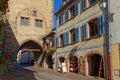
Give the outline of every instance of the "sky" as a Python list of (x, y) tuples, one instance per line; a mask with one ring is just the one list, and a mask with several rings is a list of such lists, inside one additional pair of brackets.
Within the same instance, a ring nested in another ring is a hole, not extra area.
[[(54, 0), (54, 13), (58, 10), (62, 3), (62, 0)], [(53, 25), (55, 29), (56, 25), (56, 16), (54, 14), (54, 25)]]

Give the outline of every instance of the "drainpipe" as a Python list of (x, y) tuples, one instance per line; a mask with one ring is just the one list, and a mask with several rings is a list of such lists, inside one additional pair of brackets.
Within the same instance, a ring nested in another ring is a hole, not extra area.
[[(58, 68), (58, 59), (57, 59), (57, 51), (59, 51), (57, 50), (57, 44), (59, 44), (59, 42), (57, 43), (57, 41), (56, 41), (57, 39), (56, 38), (58, 37), (58, 25), (56, 26), (55, 46), (56, 46), (56, 52), (55, 52), (55, 69), (57, 71), (57, 68)], [(56, 16), (57, 19), (57, 16)], [(58, 21), (57, 22), (58, 22)], [(58, 41), (59, 41), (59, 40)]]
[(113, 76), (112, 69), (112, 57), (111, 53), (112, 55), (111, 50), (111, 39), (109, 38), (111, 38), (110, 34), (111, 36), (111, 32), (110, 19), (110, 0), (99, 0), (101, 1), (100, 4), (100, 9), (102, 9), (104, 16), (104, 22), (105, 32), (105, 36), (106, 50), (105, 57), (106, 61), (105, 59), (106, 63), (106, 76), (107, 80), (112, 80)]
[(106, 57), (107, 63), (106, 62), (107, 68), (106, 66), (107, 72), (107, 80), (113, 80), (113, 76), (112, 67), (112, 54), (111, 49), (112, 51), (111, 46), (111, 38), (110, 34), (111, 36), (111, 31), (110, 18), (110, 0), (104, 0), (102, 1), (106, 2), (106, 7), (104, 11), (105, 23), (106, 39), (106, 51), (107, 49), (106, 53)]

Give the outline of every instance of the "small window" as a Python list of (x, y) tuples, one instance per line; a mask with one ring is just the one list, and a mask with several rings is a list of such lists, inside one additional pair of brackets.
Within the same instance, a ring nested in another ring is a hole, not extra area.
[(38, 27), (42, 27), (42, 20), (35, 20), (35, 26)]
[(75, 5), (71, 8), (70, 9), (70, 14), (71, 18), (75, 16)]
[(64, 44), (63, 35), (64, 34), (60, 35), (60, 46), (63, 46)]
[(29, 26), (29, 18), (21, 17), (21, 25), (24, 26)]
[(88, 22), (90, 31), (89, 30), (90, 36), (91, 37), (98, 35), (98, 23), (97, 18)]
[(63, 23), (64, 19), (63, 14), (60, 14), (59, 17), (59, 25), (62, 25), (64, 22)]
[(37, 12), (35, 11), (34, 10), (32, 15), (34, 16), (37, 16)]
[(81, 5), (83, 11), (85, 9), (88, 7), (89, 7), (95, 3), (99, 1), (97, 0), (82, 0), (82, 7)]
[(75, 38), (76, 34), (76, 30), (74, 29), (73, 28), (70, 32), (71, 38), (71, 43), (75, 42), (76, 41)]
[(91, 5), (97, 2), (99, 0), (89, 0), (89, 4)]

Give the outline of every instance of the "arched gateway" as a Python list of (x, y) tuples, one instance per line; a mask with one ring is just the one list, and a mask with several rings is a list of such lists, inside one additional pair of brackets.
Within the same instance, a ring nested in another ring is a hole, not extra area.
[[(21, 49), (22, 53), (27, 54), (28, 52), (34, 53), (35, 60), (35, 62), (41, 53), (42, 49), (40, 45), (41, 43), (41, 36), (45, 35), (48, 32), (52, 30), (53, 18), (53, 0), (48, 0), (50, 1), (44, 0), (42, 2), (42, 3), (38, 0), (28, 1), (30, 2), (21, 0), (17, 1), (13, 0), (9, 0), (8, 4), (9, 8), (9, 12), (6, 13), (6, 18), (4, 30), (4, 53), (8, 53), (10, 55), (7, 66), (8, 66), (9, 69), (7, 70), (11, 70), (15, 68), (16, 61), (17, 55), (17, 54)], [(23, 52), (23, 51), (27, 51), (27, 53), (25, 52)], [(29, 38), (29, 41), (24, 41), (27, 40), (28, 40)], [(49, 5), (46, 4), (49, 3)], [(23, 42), (23, 44), (20, 43)], [(20, 5), (15, 5), (18, 4)]]
[(36, 42), (32, 40), (28, 40), (30, 41), (27, 41), (23, 43), (22, 44), (19, 48), (18, 52), (17, 53), (17, 63), (26, 63), (33, 64), (33, 62), (36, 63), (39, 57), (42, 53), (43, 50), (39, 43)]

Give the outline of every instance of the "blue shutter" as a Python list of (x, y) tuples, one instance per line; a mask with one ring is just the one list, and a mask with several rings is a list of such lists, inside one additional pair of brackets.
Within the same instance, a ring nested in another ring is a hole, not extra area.
[(63, 24), (63, 14), (61, 14), (61, 24)]
[(75, 37), (75, 41), (79, 41), (80, 39), (80, 27), (77, 27), (76, 30)]
[(78, 1), (76, 1), (75, 6), (75, 15), (78, 14)]
[(69, 42), (69, 36), (68, 32), (65, 32), (63, 38), (64, 36), (64, 45), (68, 44)]
[(66, 44), (69, 44), (69, 32), (66, 32)]
[(104, 28), (104, 15), (102, 15), (98, 17), (98, 33), (100, 34), (104, 34), (105, 33)]
[(86, 26), (86, 24), (85, 24), (83, 25), (82, 26), (82, 38), (85, 39), (87, 38)]
[(61, 25), (61, 15), (59, 15), (59, 25)]
[(85, 9), (86, 7), (86, 0), (82, 0), (82, 9)]
[(66, 10), (65, 15), (65, 20), (66, 22), (69, 18), (69, 12), (70, 11)]
[(66, 45), (66, 33), (63, 34), (64, 45)]
[(56, 37), (56, 45), (58, 48), (59, 44), (59, 37)]

